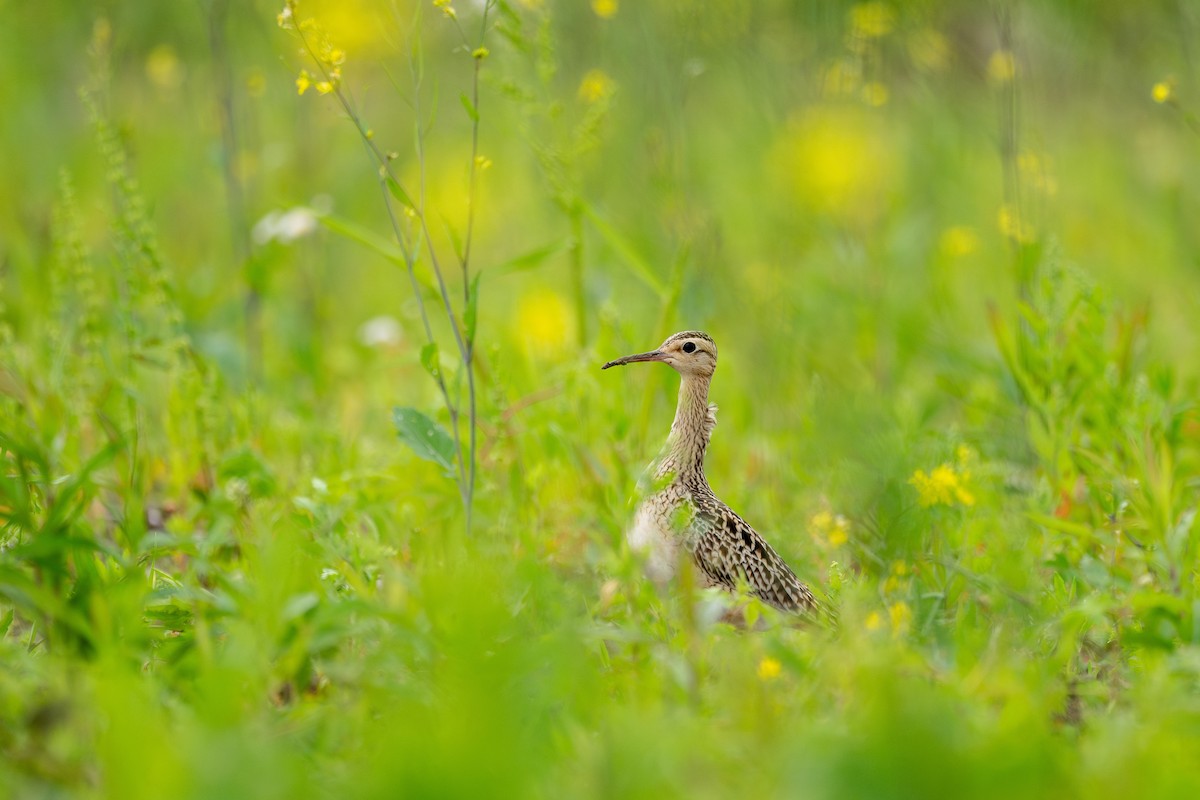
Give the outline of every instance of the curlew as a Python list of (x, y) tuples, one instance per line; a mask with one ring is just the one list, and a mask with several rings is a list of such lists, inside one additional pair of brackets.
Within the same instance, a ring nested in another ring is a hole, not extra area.
[(648, 575), (657, 582), (667, 582), (674, 576), (685, 552), (694, 561), (701, 586), (716, 586), (732, 592), (744, 581), (752, 595), (784, 612), (815, 611), (819, 606), (814, 596), (764, 538), (712, 492), (704, 471), (705, 452), (716, 423), (715, 406), (708, 404), (708, 391), (717, 361), (717, 349), (713, 339), (703, 332), (687, 331), (669, 336), (658, 349), (609, 361), (602, 369), (638, 362), (665, 362), (682, 376), (677, 409), (665, 449), (651, 466), (654, 490), (640, 505), (627, 537), (632, 548), (645, 554)]

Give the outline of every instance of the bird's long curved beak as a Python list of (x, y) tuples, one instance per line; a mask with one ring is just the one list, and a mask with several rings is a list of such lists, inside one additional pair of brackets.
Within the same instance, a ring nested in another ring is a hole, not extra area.
[(610, 361), (603, 365), (601, 369), (607, 369), (611, 367), (624, 365), (637, 362), (658, 361), (662, 361), (666, 359), (666, 354), (660, 350), (657, 350), (648, 352), (626, 356)]

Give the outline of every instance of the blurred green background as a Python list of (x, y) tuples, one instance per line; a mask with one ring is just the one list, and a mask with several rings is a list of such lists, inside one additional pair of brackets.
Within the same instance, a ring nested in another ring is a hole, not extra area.
[[(0, 138), (0, 795), (19, 797), (531, 796), (1194, 797), (1200, 785), (1200, 618), (1197, 600), (1200, 417), (1194, 408), (1200, 263), (1199, 7), (1189, 2), (738, 2), (734, 0), (523, 0), (491, 5), (479, 54), (483, 1), (303, 0), (280, 26), (280, 2), (0, 2)], [(705, 329), (721, 347), (709, 482), (839, 609), (837, 625), (797, 625), (764, 608), (765, 629), (745, 632), (716, 622), (717, 599), (682, 586), (656, 590), (623, 544), (638, 476), (667, 436), (678, 378), (659, 366), (600, 373), (599, 365), (684, 329)], [(397, 438), (392, 407), (411, 407), (452, 428), (431, 368), (462, 398), (463, 376), (426, 255), (414, 270), (441, 352), (430, 362), (419, 305), (396, 247), (376, 163), (297, 36), (302, 30), (344, 53), (339, 91), (408, 190), (425, 180), (427, 222), (460, 320), (466, 316), (455, 252), (475, 208), (470, 273), (477, 276), (478, 483), (470, 532), (455, 482)]]

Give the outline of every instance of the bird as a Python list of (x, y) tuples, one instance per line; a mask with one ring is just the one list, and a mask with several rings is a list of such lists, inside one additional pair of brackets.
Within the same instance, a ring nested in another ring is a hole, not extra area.
[(681, 377), (677, 408), (665, 448), (651, 465), (649, 494), (638, 507), (626, 537), (631, 549), (644, 555), (647, 574), (657, 583), (665, 583), (674, 578), (686, 555), (695, 564), (699, 586), (720, 588), (733, 593), (744, 583), (752, 595), (783, 612), (812, 613), (822, 609), (811, 590), (757, 531), (715, 495), (709, 485), (704, 468), (705, 453), (716, 423), (716, 406), (708, 403), (708, 390), (717, 365), (717, 345), (708, 334), (693, 330), (672, 334), (655, 350), (622, 357), (603, 364), (602, 369), (642, 362), (660, 362), (671, 366)]

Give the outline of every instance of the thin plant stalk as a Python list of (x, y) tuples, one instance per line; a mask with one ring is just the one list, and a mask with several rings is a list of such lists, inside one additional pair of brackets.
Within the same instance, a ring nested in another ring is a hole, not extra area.
[[(402, 255), (421, 317), (428, 344), (436, 344), (428, 312), (415, 275), (416, 252), (401, 226), (392, 203), (392, 192), (387, 182), (392, 181), (404, 191), (398, 178), (393, 174), (389, 157), (378, 147), (371, 132), (354, 109), (347, 95), (317, 55), (304, 32), (297, 28), (301, 40), (312, 61), (321, 72), (326, 81), (334, 87), (332, 92), (356, 129), (368, 153), (378, 165), (379, 185), (390, 225)], [(464, 506), (469, 506), (471, 496), (466, 492), (467, 471), (463, 457), (461, 440), (458, 429), (458, 407), (451, 399), (449, 390), (440, 372), (433, 376), (451, 418), (451, 428), (456, 454), (457, 481)], [(428, 232), (423, 220), (423, 210), (409, 204), (405, 206), (421, 222), (424, 235), (428, 239)], [(433, 261), (434, 272), (440, 277), (440, 267), (435, 257)], [(451, 325), (457, 330), (455, 319), (451, 316)]]
[[(465, 457), (459, 426), (462, 416), (460, 403), (453, 400), (444, 379), (437, 369), (433, 375), (451, 419), (451, 428), (456, 454), (457, 478), (466, 516), (468, 534), (471, 529), (477, 466), (477, 398), (474, 370), (474, 336), (459, 319), (453, 307), (441, 263), (430, 232), (425, 206), (425, 165), (424, 140), (420, 122), (420, 69), (413, 64), (414, 90), (414, 112), (417, 118), (416, 143), (420, 180), (417, 202), (413, 201), (391, 169), (391, 159), (376, 144), (372, 134), (355, 111), (345, 91), (316, 52), (301, 26), (297, 26), (296, 30), (312, 62), (320, 72), (359, 134), (368, 152), (378, 166), (381, 190), (394, 235), (401, 250), (429, 344), (436, 344), (428, 313), (415, 276), (416, 250), (420, 248), (402, 228), (392, 203), (392, 186), (398, 187), (401, 194), (408, 199), (404, 206), (416, 222), (430, 260), (443, 308), (450, 326), (466, 377), (468, 392), (468, 449)], [(464, 314), (470, 305), (470, 259), (478, 185), (479, 81), (491, 1), (483, 8), (479, 46), (472, 50), (456, 18), (454, 24), (475, 61), (472, 91), (473, 115), (467, 227), (460, 263), (462, 273)]]
[(262, 355), (261, 295), (249, 272), (250, 246), (246, 212), (245, 190), (237, 173), (236, 163), (238, 140), (233, 94), (233, 82), (230, 68), (226, 32), (226, 23), (229, 5), (228, 0), (213, 0), (209, 9), (209, 31), (215, 84), (217, 89), (218, 112), (221, 134), (223, 177), (227, 203), (231, 241), (235, 256), (247, 277), (247, 288), (244, 303), (244, 321), (248, 364), (251, 378), (260, 378)]

